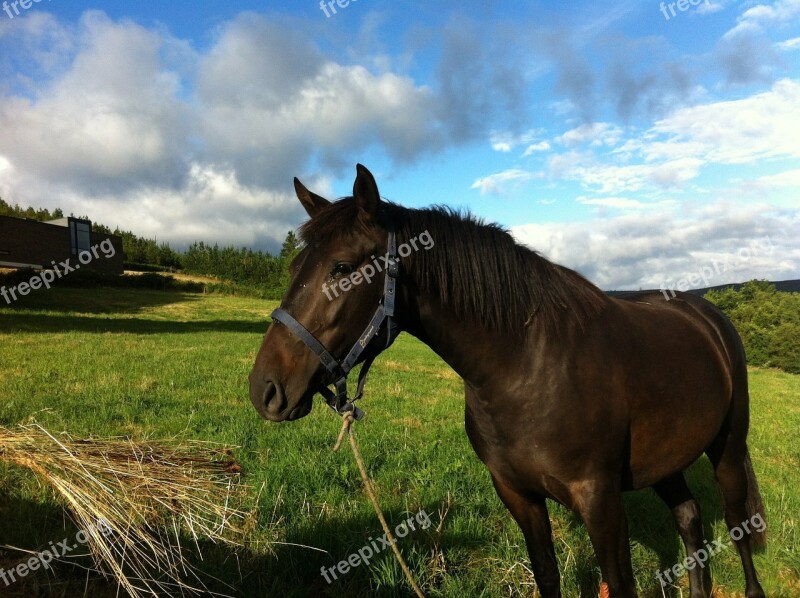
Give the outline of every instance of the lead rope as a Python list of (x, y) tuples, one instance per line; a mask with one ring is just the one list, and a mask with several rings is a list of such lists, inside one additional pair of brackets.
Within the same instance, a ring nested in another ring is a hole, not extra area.
[(359, 468), (366, 491), (372, 503), (386, 536), (389, 540), (394, 553), (407, 579), (411, 585), (418, 598), (425, 598), (397, 546), (397, 541), (393, 536), (378, 502), (375, 494), (371, 479), (369, 477), (360, 452), (352, 429), (352, 425), (354, 418), (351, 412), (346, 412), (343, 416), (343, 424), (336, 442), (333, 448), (334, 453), (338, 451), (346, 433), (349, 435), (349, 439), (355, 459)]

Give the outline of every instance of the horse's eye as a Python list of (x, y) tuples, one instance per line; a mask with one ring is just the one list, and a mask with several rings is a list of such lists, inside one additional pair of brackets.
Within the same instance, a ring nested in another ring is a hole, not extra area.
[(331, 273), (332, 277), (343, 276), (347, 276), (353, 272), (353, 266), (347, 263), (341, 262), (336, 264)]

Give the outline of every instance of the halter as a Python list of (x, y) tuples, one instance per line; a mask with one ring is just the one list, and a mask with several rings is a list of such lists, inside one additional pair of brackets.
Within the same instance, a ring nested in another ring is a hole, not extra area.
[[(394, 230), (389, 230), (386, 263), (386, 272), (383, 295), (372, 319), (344, 359), (339, 361), (327, 350), (317, 338), (284, 309), (280, 308), (273, 311), (271, 315), (272, 320), (283, 324), (318, 357), (323, 365), (329, 372), (337, 377), (334, 383), (335, 393), (325, 386), (319, 389), (319, 393), (324, 397), (328, 406), (341, 415), (351, 411), (356, 421), (364, 418), (364, 412), (353, 404), (362, 397), (369, 369), (379, 353), (390, 346), (400, 332), (394, 319), (396, 292), (396, 282), (399, 271), (399, 262), (396, 245), (396, 236)], [(384, 321), (387, 321), (386, 345), (382, 350), (367, 356), (359, 374), (356, 397), (351, 398), (347, 396), (347, 377), (371, 341), (377, 336)]]

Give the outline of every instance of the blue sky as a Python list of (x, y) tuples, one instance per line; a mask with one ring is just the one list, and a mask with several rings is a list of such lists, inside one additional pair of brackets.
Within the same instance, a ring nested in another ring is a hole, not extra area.
[(431, 2), (356, 0), (322, 10), (319, 1), (211, 3), (34, 1), (4, 4), (0, 16), (0, 197), (24, 205), (56, 207), (180, 246), (196, 239), (273, 250), (305, 216), (291, 193), (294, 175), (330, 198), (350, 194), (356, 161), (371, 168), (385, 197), (411, 207), (442, 203), (468, 209), (486, 220), (502, 223), (520, 240), (557, 262), (575, 268), (604, 289), (701, 286), (758, 278), (800, 278), (800, 0), (743, 1), (715, 0), (592, 2)]

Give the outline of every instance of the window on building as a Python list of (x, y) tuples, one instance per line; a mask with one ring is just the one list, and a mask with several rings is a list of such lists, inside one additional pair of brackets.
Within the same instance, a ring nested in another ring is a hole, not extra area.
[(91, 242), (91, 223), (83, 221), (70, 220), (69, 224), (70, 228), (71, 245), (72, 253), (74, 256), (90, 250)]

